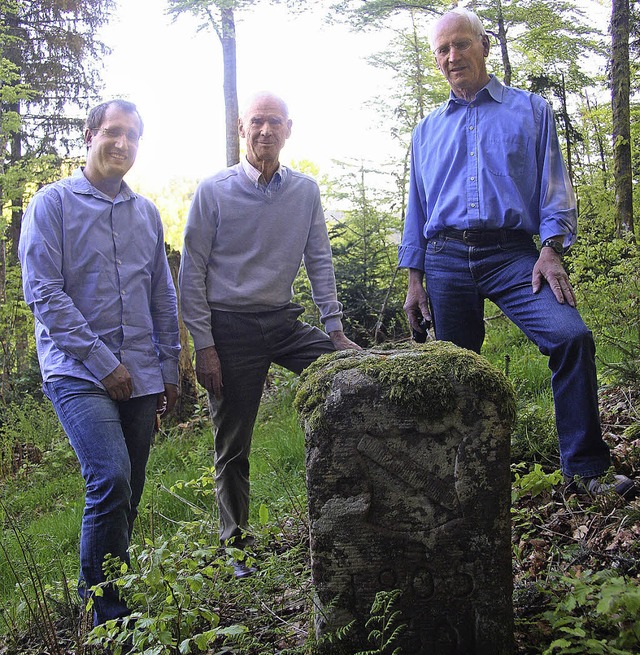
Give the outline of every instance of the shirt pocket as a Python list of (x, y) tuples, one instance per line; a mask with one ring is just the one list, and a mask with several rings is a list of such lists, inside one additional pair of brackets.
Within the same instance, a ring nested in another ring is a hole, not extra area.
[(527, 169), (533, 165), (529, 137), (522, 135), (493, 135), (487, 138), (483, 152), (483, 164), (485, 169), (494, 176), (503, 177), (520, 178), (524, 176)]

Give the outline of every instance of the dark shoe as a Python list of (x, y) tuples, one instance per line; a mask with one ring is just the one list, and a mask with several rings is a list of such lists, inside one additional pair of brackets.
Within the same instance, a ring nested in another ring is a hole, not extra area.
[(633, 480), (621, 474), (606, 474), (598, 477), (582, 477), (576, 476), (572, 478), (569, 476), (565, 475), (565, 482), (567, 492), (583, 496), (593, 497), (614, 493), (628, 500), (632, 499), (638, 495), (638, 488)]
[(235, 578), (238, 579), (242, 579), (250, 576), (257, 572), (257, 568), (252, 566), (247, 566), (245, 562), (233, 560), (232, 564)]

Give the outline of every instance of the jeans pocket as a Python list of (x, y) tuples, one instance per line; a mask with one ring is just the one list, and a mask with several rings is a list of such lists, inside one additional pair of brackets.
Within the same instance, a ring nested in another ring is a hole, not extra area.
[(434, 237), (427, 242), (427, 249), (426, 247), (427, 254), (438, 254), (444, 251), (446, 247), (447, 240), (446, 238)]

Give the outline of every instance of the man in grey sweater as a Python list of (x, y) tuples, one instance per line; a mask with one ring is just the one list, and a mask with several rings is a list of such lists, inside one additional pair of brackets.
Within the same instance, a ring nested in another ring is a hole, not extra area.
[[(196, 353), (196, 376), (207, 391), (215, 434), (215, 467), (221, 543), (242, 548), (253, 541), (247, 530), (249, 503), (249, 456), (252, 434), (264, 384), (271, 362), (299, 373), (324, 353), (359, 347), (345, 336), (341, 324), (342, 306), (338, 301), (330, 246), (317, 183), (308, 176), (280, 165), (279, 154), (292, 130), (285, 101), (265, 91), (253, 97), (239, 120), (239, 133), (246, 143), (246, 159), (202, 181), (196, 190), (187, 220), (179, 281), (183, 319), (192, 336)], [(326, 333), (297, 319), (304, 309), (292, 302), (292, 285), (303, 261)], [(234, 563), (236, 578), (252, 574), (253, 569), (241, 562)]]

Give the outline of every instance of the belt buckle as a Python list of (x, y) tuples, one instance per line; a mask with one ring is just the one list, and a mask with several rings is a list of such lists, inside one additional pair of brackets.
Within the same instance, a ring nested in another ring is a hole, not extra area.
[(462, 231), (462, 240), (465, 245), (472, 245), (476, 242), (473, 237), (473, 231), (466, 229)]

